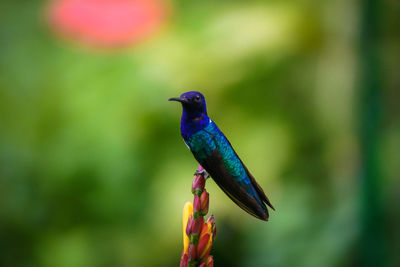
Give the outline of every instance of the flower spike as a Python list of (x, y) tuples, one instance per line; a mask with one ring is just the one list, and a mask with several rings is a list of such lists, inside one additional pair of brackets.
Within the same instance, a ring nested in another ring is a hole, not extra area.
[(213, 215), (210, 216), (206, 222), (205, 221), (204, 216), (208, 213), (209, 207), (209, 194), (205, 189), (205, 182), (207, 174), (200, 164), (197, 172), (196, 171), (192, 186), (192, 192), (194, 195), (193, 205), (191, 202), (186, 202), (183, 211), (183, 237), (184, 247), (180, 263), (180, 267), (213, 267), (213, 257), (209, 255), (216, 233), (216, 228)]

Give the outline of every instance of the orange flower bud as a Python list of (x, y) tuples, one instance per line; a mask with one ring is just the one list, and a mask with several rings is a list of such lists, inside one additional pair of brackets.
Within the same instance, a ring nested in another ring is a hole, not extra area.
[(213, 238), (213, 242), (216, 236), (216, 225), (214, 221), (214, 217), (212, 214), (207, 221), (207, 223), (210, 223), (211, 225), (211, 230)]
[(200, 234), (200, 238), (203, 236), (208, 233), (209, 234), (212, 232), (208, 230), (209, 228), (209, 223), (207, 222), (208, 223), (204, 223), (202, 226), (201, 232)]
[(199, 238), (199, 242), (197, 248), (198, 255), (199, 259), (204, 259), (208, 256), (211, 249), (212, 244), (213, 240), (212, 227), (212, 222), (208, 222), (203, 224), (201, 232)]
[(213, 262), (214, 264), (213, 257), (214, 256), (209, 255), (211, 256), (208, 256), (205, 262), (206, 266), (207, 267), (213, 267)]
[(199, 259), (203, 259), (207, 257), (211, 249), (212, 242), (212, 238), (211, 234), (207, 233), (200, 238), (199, 241), (197, 248), (197, 254), (199, 258)]

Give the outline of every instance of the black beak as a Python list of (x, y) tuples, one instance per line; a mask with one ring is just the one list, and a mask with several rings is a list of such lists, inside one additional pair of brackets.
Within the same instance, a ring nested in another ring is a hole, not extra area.
[(183, 103), (188, 103), (188, 100), (184, 98), (169, 98), (168, 101), (177, 101)]

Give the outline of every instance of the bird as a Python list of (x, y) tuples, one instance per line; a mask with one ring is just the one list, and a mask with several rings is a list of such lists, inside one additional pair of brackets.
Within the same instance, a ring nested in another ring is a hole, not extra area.
[(190, 91), (182, 94), (178, 97), (169, 98), (168, 101), (176, 101), (181, 103), (183, 110), (181, 118), (181, 135), (185, 143), (192, 153), (194, 157), (198, 162), (213, 179), (216, 183), (230, 199), (246, 212), (255, 217), (264, 221), (268, 221), (269, 217), (268, 206), (273, 210), (275, 210), (273, 206), (260, 186), (239, 157), (228, 140), (212, 119), (208, 117), (205, 98), (202, 93), (195, 91)]

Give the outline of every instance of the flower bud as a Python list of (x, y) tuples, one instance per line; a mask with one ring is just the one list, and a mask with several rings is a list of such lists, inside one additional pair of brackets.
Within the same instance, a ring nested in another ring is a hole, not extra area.
[(201, 232), (200, 234), (200, 238), (206, 234), (211, 234), (211, 231), (208, 229), (211, 229), (210, 225), (207, 221), (207, 223), (204, 223), (202, 226)]
[(213, 242), (216, 236), (216, 225), (214, 221), (214, 216), (212, 215), (208, 218), (207, 223), (210, 223), (211, 225), (211, 231), (213, 240)]
[[(208, 222), (204, 224), (203, 225), (199, 238), (199, 242), (197, 248), (198, 257), (203, 260), (209, 255), (213, 241), (212, 226), (212, 222)], [(211, 221), (213, 220), (212, 218)]]
[(183, 254), (181, 258), (180, 265), (180, 267), (187, 267), (188, 265), (188, 254)]
[(209, 209), (209, 193), (204, 189), (200, 197), (200, 211), (203, 216), (207, 214)]
[(213, 267), (213, 262), (214, 264), (213, 259), (213, 255), (212, 257), (211, 255), (207, 257), (206, 262), (205, 260), (206, 267)]
[(214, 224), (214, 222), (215, 220), (213, 215), (212, 215), (208, 218), (207, 222), (211, 222), (209, 223)]
[(204, 259), (208, 256), (211, 249), (212, 242), (212, 238), (211, 234), (207, 233), (207, 234), (201, 236), (197, 247), (197, 254), (199, 258), (200, 259)]
[(195, 219), (196, 218), (200, 215), (201, 205), (201, 199), (196, 193), (194, 196), (193, 207), (193, 211)]
[(197, 261), (196, 260), (197, 253), (195, 245), (192, 243), (189, 244), (188, 253), (188, 260), (189, 264), (191, 262)]
[(204, 224), (204, 218), (202, 217), (201, 216), (194, 220), (193, 217), (193, 215), (191, 215), (189, 219), (188, 225), (186, 229), (186, 232), (190, 239), (190, 242), (194, 244), (197, 244), (198, 238), (201, 232), (202, 228)]
[(204, 177), (204, 174), (207, 174), (206, 170), (205, 170), (201, 164), (200, 165), (199, 163), (198, 168), (196, 172), (197, 173), (199, 173), (203, 175)]
[(202, 217), (197, 217), (199, 218), (195, 219), (192, 227), (192, 235), (199, 235), (201, 231), (202, 227), (204, 223), (204, 218)]
[(195, 175), (192, 185), (192, 193), (195, 194), (199, 195), (204, 189), (205, 185), (205, 180), (203, 176), (204, 175), (197, 174), (199, 175)]
[(194, 222), (193, 217), (193, 213), (191, 213), (188, 218), (186, 228), (186, 234), (189, 238), (191, 234), (191, 230)]

